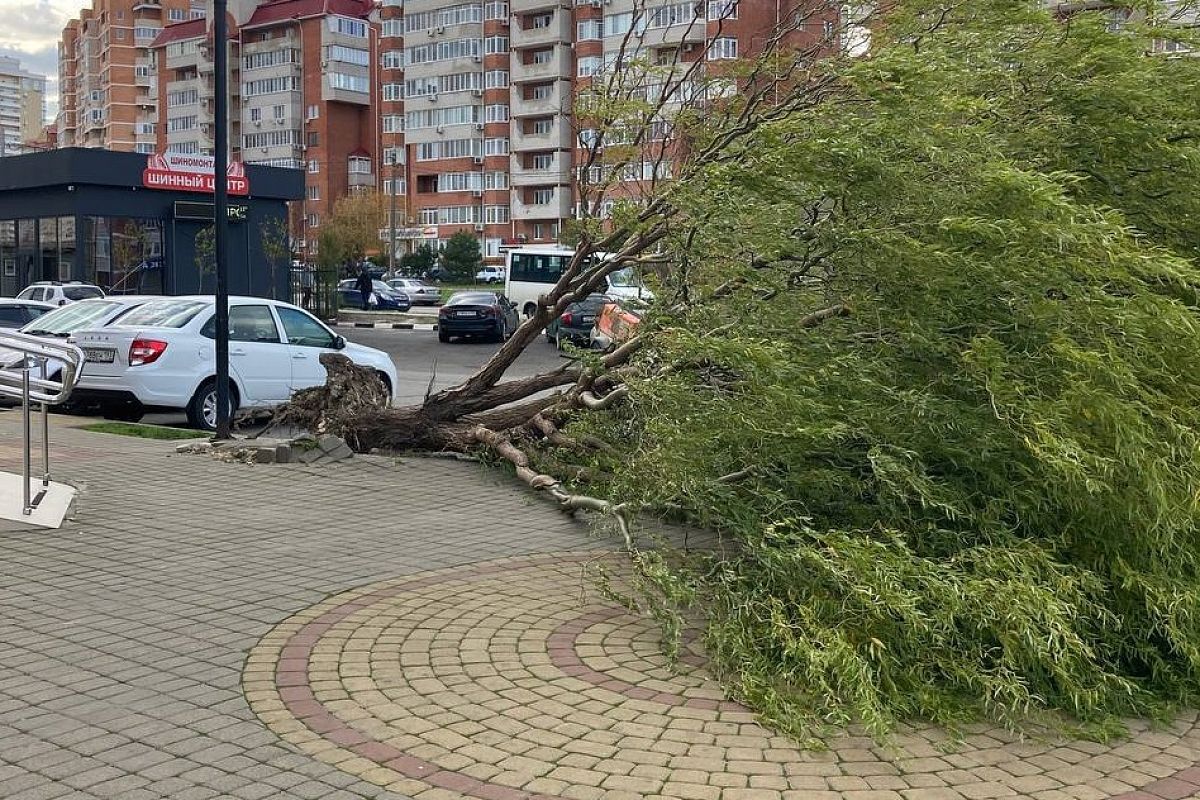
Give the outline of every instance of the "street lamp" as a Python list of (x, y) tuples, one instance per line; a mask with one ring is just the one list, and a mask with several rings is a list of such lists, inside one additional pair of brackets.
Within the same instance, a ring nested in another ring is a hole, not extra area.
[(227, 269), (228, 220), (228, 44), (226, 10), (228, 0), (214, 0), (214, 18), (212, 27), (214, 42), (215, 143), (214, 152), (214, 238), (216, 267), (215, 326), (216, 417), (216, 439), (231, 439), (229, 368), (229, 327)]

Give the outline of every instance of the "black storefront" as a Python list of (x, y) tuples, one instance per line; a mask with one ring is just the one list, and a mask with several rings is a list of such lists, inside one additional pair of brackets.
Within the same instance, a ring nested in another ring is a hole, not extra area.
[[(77, 280), (97, 284), (109, 292), (178, 295), (215, 292), (212, 258), (203, 256), (210, 232), (201, 236), (201, 258), (197, 260), (197, 234), (212, 225), (212, 193), (147, 188), (143, 184), (147, 155), (72, 148), (0, 159), (0, 296), (11, 296), (37, 280)], [(246, 165), (247, 195), (230, 197), (229, 284), (231, 294), (288, 298), (290, 256), (276, 252), (271, 260), (264, 254), (264, 241), (286, 242), (287, 201), (301, 199), (304, 190), (301, 170)]]

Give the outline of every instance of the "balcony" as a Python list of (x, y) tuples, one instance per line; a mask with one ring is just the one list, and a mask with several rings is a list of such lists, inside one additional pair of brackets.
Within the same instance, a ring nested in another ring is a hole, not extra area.
[(514, 20), (510, 30), (510, 46), (513, 50), (530, 47), (561, 43), (569, 43), (572, 38), (571, 23), (569, 15), (559, 9), (554, 11), (550, 24), (546, 27), (521, 29), (518, 20)]
[(705, 19), (698, 19), (693, 23), (679, 23), (666, 27), (648, 29), (643, 32), (640, 38), (640, 46), (646, 48), (669, 47), (676, 47), (687, 44), (702, 45), (707, 41), (707, 25)]
[(375, 175), (370, 172), (365, 173), (359, 172), (351, 172), (348, 176), (348, 185), (351, 187), (372, 187), (376, 186), (376, 182)]
[(561, 0), (511, 0), (510, 6), (511, 12), (515, 15), (526, 12), (556, 9), (560, 8), (562, 4)]
[(511, 219), (516, 220), (554, 220), (570, 218), (572, 212), (571, 191), (564, 187), (556, 187), (550, 191), (550, 202), (544, 203), (524, 203), (518, 195), (514, 193), (511, 210)]
[(513, 93), (510, 106), (510, 115), (514, 118), (548, 116), (570, 113), (572, 105), (572, 100), (568, 88), (570, 84), (563, 81), (556, 81), (548, 97), (537, 99), (525, 99), (520, 96), (520, 89)]
[(568, 48), (564, 46), (555, 46), (549, 61), (545, 63), (520, 63), (515, 58), (511, 68), (510, 78), (512, 83), (519, 83), (538, 82), (562, 79), (567, 79), (571, 77), (571, 61)]
[(520, 123), (515, 125), (511, 137), (511, 151), (516, 152), (522, 152), (571, 149), (572, 145), (571, 130), (562, 117), (555, 119), (550, 131), (543, 134), (522, 132)]
[(570, 183), (571, 178), (567, 154), (562, 152), (555, 152), (551, 158), (549, 167), (541, 169), (522, 166), (526, 158), (518, 157), (513, 159), (510, 171), (510, 184), (514, 187), (541, 186)]

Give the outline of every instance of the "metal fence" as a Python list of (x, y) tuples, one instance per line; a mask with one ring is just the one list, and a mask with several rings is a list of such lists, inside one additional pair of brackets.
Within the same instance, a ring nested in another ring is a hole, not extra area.
[(313, 267), (293, 267), (291, 271), (291, 302), (304, 308), (324, 320), (331, 320), (336, 317), (338, 308), (337, 281), (337, 272)]

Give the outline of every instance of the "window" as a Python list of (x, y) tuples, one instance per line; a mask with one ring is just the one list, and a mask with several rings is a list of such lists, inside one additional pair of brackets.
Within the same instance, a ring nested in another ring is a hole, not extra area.
[(631, 29), (633, 22), (633, 12), (625, 12), (623, 13), (605, 15), (603, 25), (603, 34), (606, 38), (625, 34)]
[(651, 29), (669, 27), (677, 25), (689, 25), (699, 18), (699, 14), (703, 7), (692, 2), (670, 4), (647, 9), (644, 24), (640, 26), (644, 29)]
[(323, 348), (333, 348), (335, 340), (335, 335), (309, 314), (301, 310), (285, 307), (276, 307), (288, 343), (293, 345)]
[(206, 10), (194, 8), (189, 10), (189, 19), (193, 20), (198, 19), (203, 19), (206, 15)]
[(299, 50), (292, 48), (283, 49), (251, 54), (243, 57), (242, 64), (244, 70), (250, 70), (275, 66), (279, 65), (299, 62)]
[(738, 19), (738, 5), (737, 0), (709, 0), (707, 11), (708, 20)]
[(407, 112), (405, 119), (405, 126), (407, 130), (414, 130), (424, 128), (473, 123), (481, 121), (482, 107), (473, 105), (428, 109)]
[(403, 100), (404, 96), (404, 85), (399, 83), (384, 83), (381, 90), (383, 102), (391, 102)]
[(435, 225), (438, 221), (438, 211), (435, 207), (434, 209), (421, 209), (419, 216), (419, 222), (423, 225)]
[(735, 59), (738, 57), (737, 38), (727, 37), (713, 39), (709, 47), (707, 56), (709, 60), (724, 60)]
[(300, 81), (298, 77), (291, 76), (256, 80), (243, 82), (242, 97), (251, 97), (266, 94), (300, 91)]
[(488, 20), (507, 20), (509, 17), (509, 8), (507, 2), (497, 2), (494, 0), (485, 4), (484, 9), (484, 18)]
[(326, 48), (326, 60), (333, 61), (361, 66), (369, 66), (370, 60), (368, 51), (364, 49), (348, 47), (340, 45), (332, 45)]
[(370, 83), (367, 77), (336, 72), (332, 72), (328, 74), (330, 88), (359, 93), (368, 93), (370, 88)]
[(309, 185), (306, 189), (306, 199), (315, 201), (320, 199), (320, 189), (318, 185)]
[(142, 154), (152, 154), (156, 152), (157, 145), (154, 143), (137, 143), (135, 146), (135, 152)]
[(273, 130), (243, 135), (243, 149), (248, 149), (256, 147), (263, 148), (275, 146), (286, 146), (300, 144), (300, 132), (296, 130)]
[(552, 83), (545, 83), (531, 86), (525, 99), (534, 100), (547, 100), (551, 98), (553, 94), (554, 86)]
[(273, 118), (277, 121), (283, 121), (286, 117), (286, 105), (273, 105)]
[(824, 20), (822, 26), (823, 36), (827, 39), (832, 37), (834, 32), (834, 22), (831, 20)]
[(534, 155), (532, 159), (532, 165), (533, 169), (545, 171), (553, 168), (554, 155), (550, 153), (540, 153)]
[(484, 174), (484, 188), (490, 190), (501, 190), (509, 188), (509, 176), (507, 172), (503, 171), (489, 171)]
[(114, 31), (115, 39), (119, 41), (125, 41), (125, 28), (116, 28)]
[(185, 20), (186, 16), (184, 9), (169, 9), (168, 14), (168, 19), (172, 22), (180, 22)]
[(136, 41), (148, 42), (156, 38), (161, 31), (162, 28), (145, 26), (135, 26), (134, 31), (134, 37)]
[(525, 253), (515, 252), (511, 254), (510, 281), (525, 281), (543, 283), (555, 283), (561, 275), (570, 258), (566, 255)]
[(305, 223), (307, 227), (315, 228), (319, 226), (319, 216), (316, 214), (308, 214), (305, 218)]
[(386, 38), (399, 37), (403, 36), (405, 24), (403, 18), (392, 18), (394, 19), (383, 20), (381, 24), (381, 36)]
[(497, 54), (509, 52), (509, 40), (507, 36), (491, 36), (484, 39), (484, 52), (487, 54)]
[[(265, 305), (246, 305), (244, 306), (230, 306), (229, 311), (229, 337), (231, 341), (270, 343), (280, 343), (277, 327), (269, 307)], [(211, 339), (215, 338), (215, 314), (201, 329), (201, 335)]]
[(505, 88), (509, 86), (509, 72), (505, 70), (492, 70), (484, 73), (484, 84), (486, 89)]
[(417, 144), (416, 161), (426, 161), (447, 158), (455, 158), (482, 155), (482, 142), (477, 138), (466, 138), (462, 139), (447, 139)]
[(581, 41), (598, 40), (602, 38), (603, 30), (603, 25), (601, 20), (592, 19), (579, 21), (577, 25), (577, 39)]
[(329, 19), (329, 31), (357, 38), (367, 38), (367, 27), (366, 22), (362, 20), (339, 16), (331, 16)]
[(484, 221), (489, 224), (507, 224), (510, 220), (510, 209), (508, 205), (489, 205), (484, 207)]
[(255, 107), (250, 109), (249, 114), (249, 118), (252, 123), (261, 121), (261, 114), (262, 108)]
[(406, 164), (405, 148), (401, 147), (390, 147), (384, 149), (383, 157), (383, 163), (388, 165), (397, 164)]
[(195, 129), (198, 125), (198, 117), (194, 115), (179, 117), (172, 117), (168, 119), (168, 125), (167, 129), (168, 133), (180, 132)]
[(529, 27), (533, 29), (546, 29), (552, 26), (554, 15), (552, 12), (550, 13), (537, 14), (531, 18)]
[(485, 122), (504, 122), (509, 120), (509, 106), (505, 104), (493, 104), (485, 107)]
[(547, 205), (553, 202), (554, 194), (554, 189), (550, 188), (539, 188), (532, 191), (532, 203), (536, 205)]
[(407, 194), (405, 179), (401, 178), (397, 180), (387, 179), (383, 180), (383, 194), (391, 196), (394, 183), (396, 189), (395, 194), (398, 196), (403, 196)]
[(199, 102), (199, 93), (197, 89), (189, 89), (189, 90), (169, 92), (167, 96), (167, 105), (169, 108), (187, 105), (192, 105)]
[(384, 69), (401, 69), (404, 65), (404, 54), (402, 50), (386, 50), (381, 53), (381, 67)]
[(492, 138), (485, 139), (484, 146), (484, 151), (485, 155), (505, 155), (509, 153), (509, 139), (506, 137)]
[(371, 174), (371, 161), (369, 158), (360, 156), (351, 156), (348, 165), (349, 173), (353, 175), (367, 175)]
[(319, 161), (314, 159), (308, 161), (308, 172), (311, 174), (317, 174), (320, 170)]
[(460, 58), (481, 56), (482, 40), (477, 38), (463, 38), (436, 42), (414, 46), (405, 49), (405, 58), (408, 65), (428, 63)]
[(554, 118), (540, 118), (533, 121), (531, 133), (534, 135), (541, 135), (543, 136), (552, 134), (554, 123)]
[(382, 115), (382, 129), (383, 133), (388, 133), (393, 134), (405, 131), (405, 120), (403, 115), (397, 114)]
[(307, 108), (305, 119), (309, 120), (313, 120), (319, 117), (319, 105), (309, 105)]
[(599, 56), (583, 56), (578, 58), (577, 63), (577, 77), (590, 77), (599, 73), (602, 65), (602, 58)]
[(553, 60), (554, 50), (550, 48), (535, 51), (532, 56), (532, 63), (541, 65), (548, 64)]

